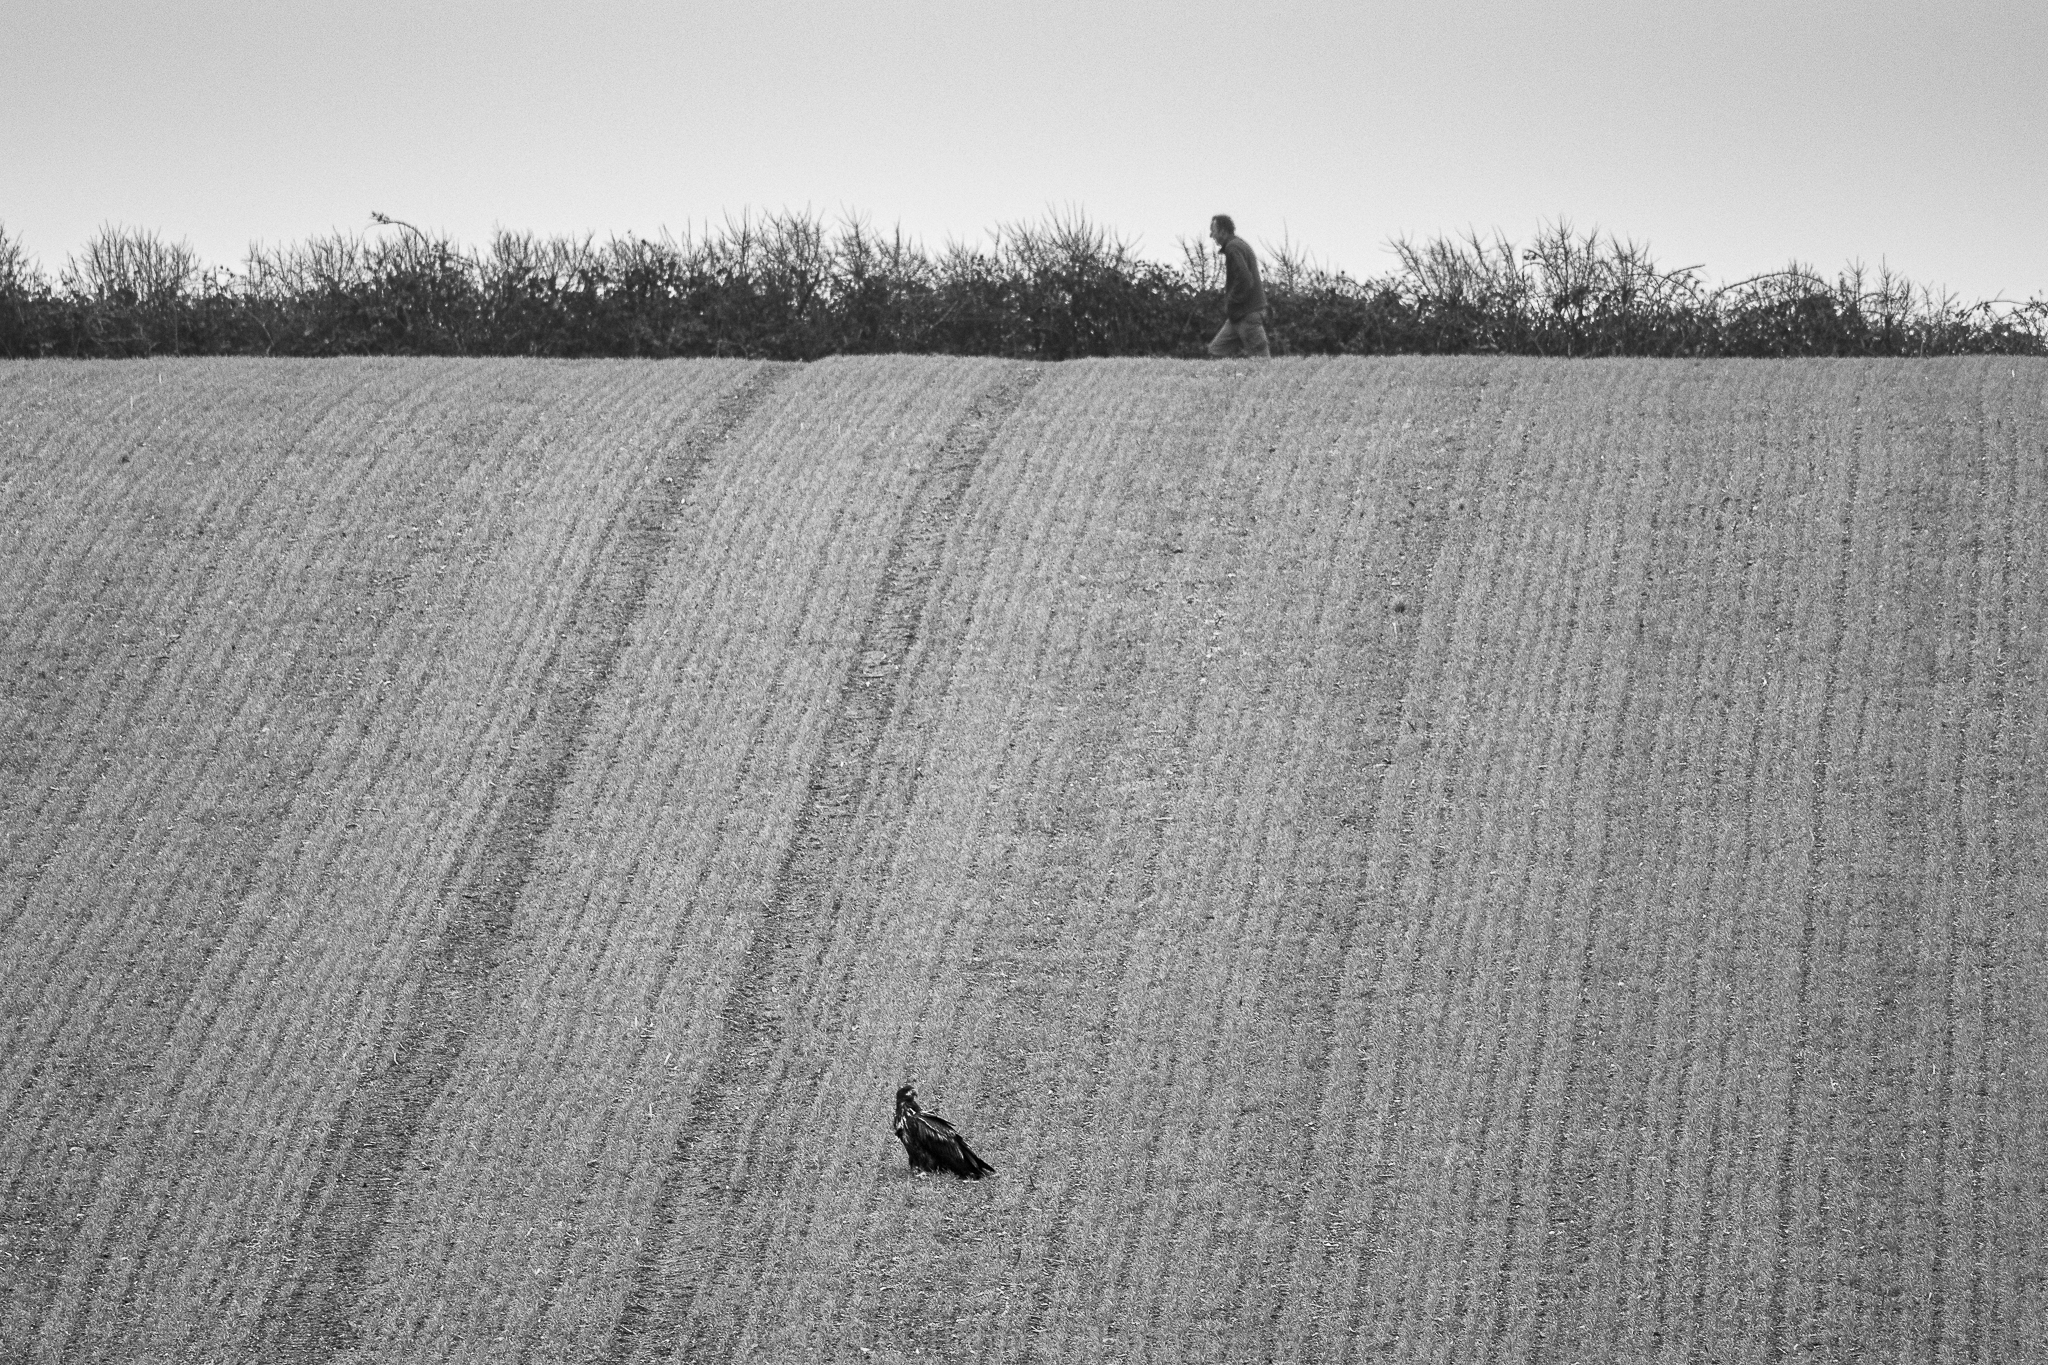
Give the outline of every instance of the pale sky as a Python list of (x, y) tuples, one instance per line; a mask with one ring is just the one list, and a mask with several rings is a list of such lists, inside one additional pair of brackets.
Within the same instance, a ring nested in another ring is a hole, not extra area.
[(1165, 260), (1221, 210), (1255, 243), (1289, 239), (1357, 276), (1390, 269), (1389, 238), (1498, 227), (1519, 240), (1558, 215), (1645, 241), (1664, 267), (1704, 263), (1709, 278), (1731, 280), (1800, 260), (1830, 273), (1856, 257), (1971, 297), (2048, 295), (2048, 0), (1434, 0), (1297, 3), (1077, 0), (998, 4), (896, 0), (696, 3), (403, 0), (0, 0), (7, 93), (0, 119), (0, 222), (52, 272), (103, 222), (145, 227), (188, 241), (212, 264), (238, 263), (249, 244), (365, 227), (376, 209), (481, 246), (494, 228), (652, 235), (753, 207), (856, 211), (936, 246), (1058, 208), (1078, 208)]

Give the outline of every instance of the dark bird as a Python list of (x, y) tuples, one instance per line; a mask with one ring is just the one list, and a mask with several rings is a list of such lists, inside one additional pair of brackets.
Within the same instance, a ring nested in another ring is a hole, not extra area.
[(964, 1179), (978, 1179), (995, 1173), (994, 1168), (980, 1158), (951, 1124), (943, 1118), (923, 1111), (918, 1103), (913, 1084), (905, 1083), (897, 1092), (894, 1131), (905, 1147), (912, 1168), (921, 1171), (948, 1171)]

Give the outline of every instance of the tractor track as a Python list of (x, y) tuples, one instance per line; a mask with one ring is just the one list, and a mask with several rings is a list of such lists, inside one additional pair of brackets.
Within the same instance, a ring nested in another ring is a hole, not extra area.
[(646, 479), (578, 587), (575, 607), (540, 676), (545, 680), (529, 708), (511, 766), (498, 785), (507, 793), (476, 853), (440, 889), (445, 928), (424, 955), (419, 986), (379, 1054), (392, 1060), (361, 1077), (322, 1143), (322, 1165), (293, 1229), (295, 1274), (267, 1301), (256, 1334), (273, 1358), (325, 1360), (355, 1345), (354, 1311), (364, 1292), (367, 1262), (399, 1184), (399, 1173), (432, 1106), (494, 1002), (494, 978), (514, 940), (515, 915), (540, 845), (581, 751), (598, 699), (606, 692), (673, 537), (676, 518), (698, 474), (790, 369), (766, 365), (725, 396)]
[(602, 1359), (616, 1365), (639, 1356), (671, 1357), (691, 1322), (693, 1277), (665, 1274), (665, 1263), (679, 1236), (679, 1213), (690, 1197), (700, 1144), (746, 1080), (769, 1066), (783, 1040), (786, 999), (798, 986), (784, 979), (786, 949), (811, 920), (832, 909), (837, 871), (856, 836), (857, 811), (891, 715), (912, 683), (908, 663), (933, 591), (946, 543), (983, 456), (1042, 373), (1034, 366), (1010, 367), (962, 416), (923, 472), (888, 551), (874, 601), (852, 652), (773, 891), (752, 931), (724, 1011), (720, 1038), (665, 1162), (631, 1282)]

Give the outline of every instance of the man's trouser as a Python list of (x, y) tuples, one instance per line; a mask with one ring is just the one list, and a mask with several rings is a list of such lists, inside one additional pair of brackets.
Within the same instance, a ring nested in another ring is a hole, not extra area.
[(1213, 358), (1240, 355), (1270, 358), (1270, 347), (1263, 323), (1263, 312), (1254, 311), (1235, 321), (1226, 321), (1209, 344), (1208, 351)]

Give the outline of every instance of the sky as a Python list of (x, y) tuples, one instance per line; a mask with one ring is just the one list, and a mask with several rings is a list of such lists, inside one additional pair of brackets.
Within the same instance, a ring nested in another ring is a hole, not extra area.
[(0, 116), (0, 225), (52, 273), (104, 223), (152, 229), (226, 266), (250, 246), (367, 229), (376, 210), (481, 246), (495, 229), (652, 236), (767, 208), (857, 215), (925, 242), (982, 241), (994, 225), (1079, 210), (1164, 261), (1224, 211), (1254, 243), (1288, 242), (1357, 277), (1392, 269), (1391, 240), (1477, 230), (1521, 239), (1559, 218), (1645, 243), (1662, 266), (1698, 265), (1723, 282), (1801, 262), (1830, 273), (1856, 260), (1973, 298), (2048, 296), (2048, 4), (2040, 0), (1321, 0), (797, 1), (458, 3), (453, 0), (0, 0), (8, 99)]

